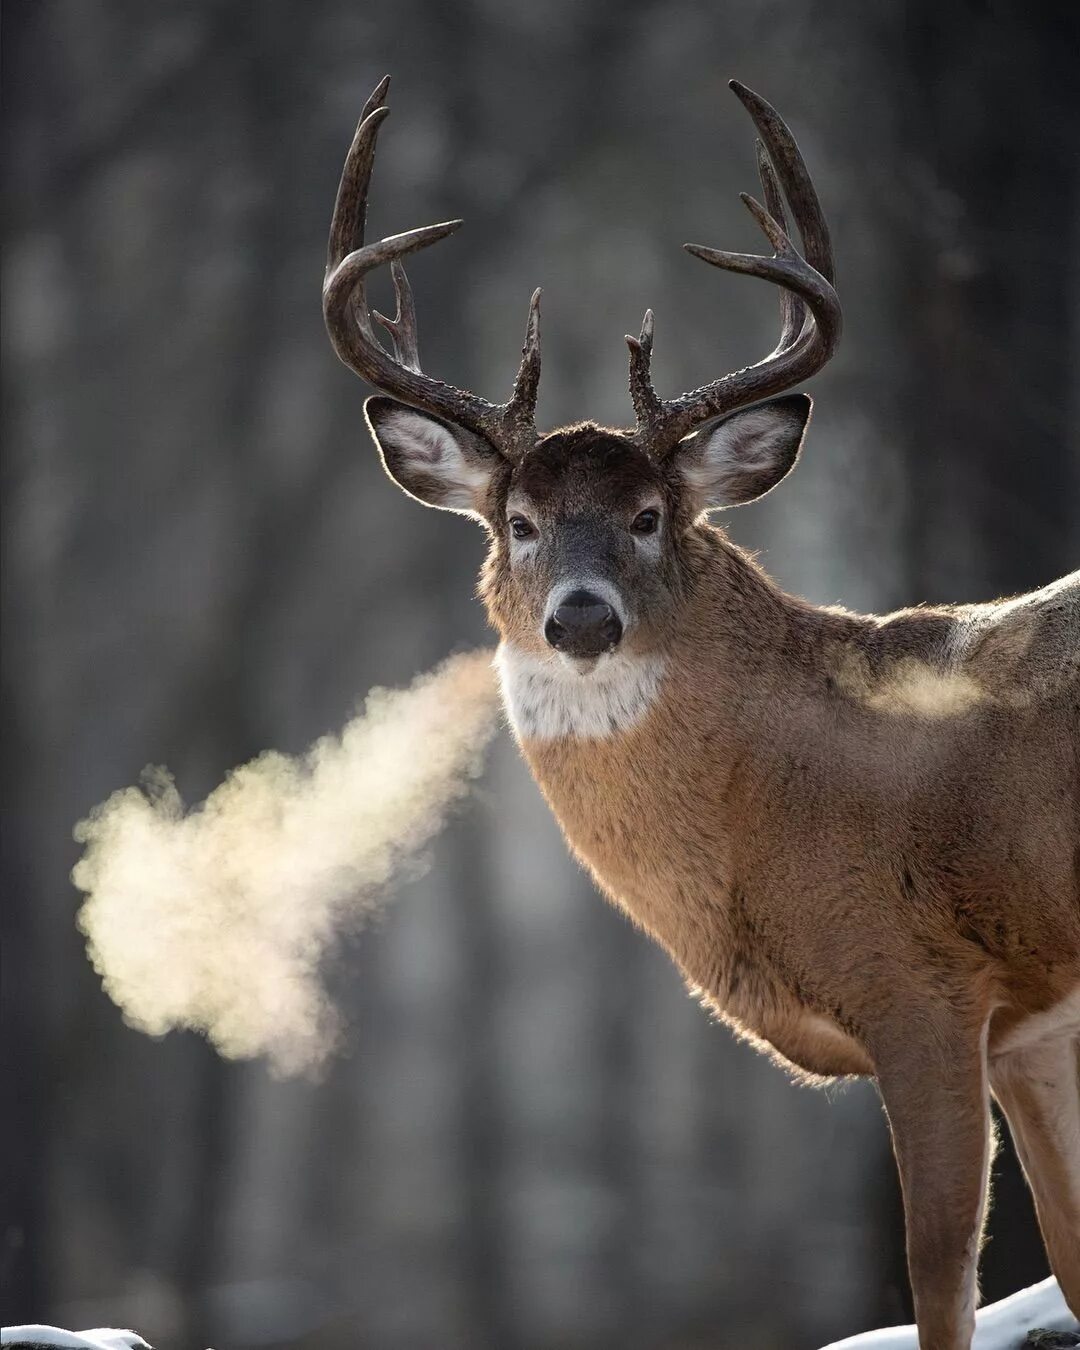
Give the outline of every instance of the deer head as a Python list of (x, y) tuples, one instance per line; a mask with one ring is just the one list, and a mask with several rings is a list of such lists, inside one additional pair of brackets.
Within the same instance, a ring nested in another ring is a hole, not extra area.
[[(636, 428), (622, 431), (582, 422), (541, 436), (534, 422), (540, 371), (539, 290), (532, 296), (520, 368), (509, 401), (498, 405), (425, 375), (420, 367), (414, 303), (401, 258), (450, 234), (462, 221), (440, 223), (364, 244), (367, 195), (389, 80), (384, 78), (365, 106), (344, 168), (332, 222), (323, 303), (328, 332), (341, 361), (385, 393), (367, 399), (365, 414), (388, 473), (407, 493), (427, 505), (468, 514), (484, 524), (492, 541), (482, 589), (492, 621), (518, 648), (587, 673), (606, 652), (646, 652), (660, 640), (693, 570), (693, 534), (704, 512), (757, 499), (777, 484), (796, 462), (812, 407), (807, 395), (777, 396), (820, 370), (836, 348), (842, 326), (828, 230), (808, 172), (791, 133), (772, 106), (737, 81), (730, 83), (759, 130), (758, 161), (765, 205), (744, 193), (741, 197), (774, 249), (772, 257), (731, 253), (688, 243), (687, 250), (708, 264), (772, 281), (780, 288), (780, 337), (774, 350), (760, 362), (672, 399), (660, 399), (652, 384), (653, 314), (646, 311), (639, 337), (627, 337)], [(369, 308), (364, 288), (367, 273), (389, 262), (398, 310), (392, 320)], [(802, 252), (789, 239), (784, 206), (785, 196), (798, 226)], [(380, 344), (373, 320), (392, 337), (393, 356)]]

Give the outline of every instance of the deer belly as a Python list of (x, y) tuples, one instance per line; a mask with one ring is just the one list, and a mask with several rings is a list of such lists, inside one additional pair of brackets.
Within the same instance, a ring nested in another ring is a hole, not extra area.
[(1030, 1050), (1045, 1042), (1064, 1039), (1080, 1042), (1080, 984), (1049, 1008), (1021, 1019), (1012, 1019), (1009, 1028), (1001, 1033), (991, 1024), (989, 1051), (991, 1058)]

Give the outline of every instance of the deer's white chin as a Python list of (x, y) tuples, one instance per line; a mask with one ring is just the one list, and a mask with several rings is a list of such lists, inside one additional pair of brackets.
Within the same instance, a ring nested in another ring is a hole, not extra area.
[(604, 653), (595, 657), (578, 657), (563, 653), (558, 653), (558, 659), (567, 671), (580, 676), (587, 676), (593, 673), (601, 662), (612, 653)]
[(658, 695), (666, 664), (662, 655), (636, 655), (616, 650), (585, 660), (558, 655), (539, 655), (504, 641), (500, 644), (495, 661), (509, 722), (519, 740), (547, 740), (565, 737), (600, 739), (620, 734), (644, 718)]

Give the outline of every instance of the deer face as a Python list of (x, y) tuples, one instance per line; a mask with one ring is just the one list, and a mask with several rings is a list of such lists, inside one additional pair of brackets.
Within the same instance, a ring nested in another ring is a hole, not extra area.
[(610, 652), (642, 655), (662, 649), (690, 580), (686, 537), (709, 509), (746, 502), (767, 493), (794, 465), (810, 414), (810, 399), (798, 394), (736, 413), (687, 436), (664, 458), (650, 454), (627, 435), (588, 423), (559, 430), (541, 439), (515, 463), (509, 463), (478, 435), (382, 396), (368, 400), (366, 415), (389, 475), (422, 503), (467, 514), (486, 525), (491, 542), (481, 590), (492, 622), (515, 649), (587, 674)]
[[(765, 205), (744, 194), (744, 201), (775, 251), (770, 258), (686, 244), (688, 251), (710, 265), (767, 280), (781, 289), (780, 341), (765, 359), (672, 399), (661, 399), (652, 384), (653, 314), (646, 310), (639, 337), (629, 337), (629, 389), (638, 421), (635, 431), (615, 431), (586, 423), (539, 437), (534, 420), (541, 366), (538, 290), (532, 296), (520, 366), (510, 398), (500, 405), (425, 374), (420, 364), (415, 305), (401, 259), (451, 234), (462, 222), (448, 221), (365, 243), (365, 221), (377, 137), (387, 113), (385, 78), (366, 103), (345, 163), (330, 229), (322, 308), (331, 340), (343, 362), (383, 392), (366, 403), (367, 420), (391, 477), (420, 502), (473, 516), (486, 524), (492, 541), (481, 590), (493, 622), (513, 649), (544, 662), (544, 674), (563, 665), (587, 674), (611, 656), (647, 655), (661, 647), (689, 581), (688, 533), (706, 510), (752, 500), (768, 491), (792, 468), (812, 406), (804, 395), (761, 401), (791, 388), (821, 369), (836, 348), (842, 323), (828, 230), (808, 173), (789, 130), (771, 105), (737, 82), (731, 84), (759, 131), (758, 165)], [(389, 319), (369, 306), (366, 275), (389, 262), (398, 309)], [(787, 235), (785, 197), (798, 227), (802, 253)], [(389, 333), (393, 354), (376, 337), (376, 322)]]

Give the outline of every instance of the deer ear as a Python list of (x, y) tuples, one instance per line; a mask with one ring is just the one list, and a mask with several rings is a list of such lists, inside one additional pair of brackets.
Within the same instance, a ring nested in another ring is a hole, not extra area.
[(395, 400), (381, 395), (368, 398), (365, 404), (365, 416), (388, 475), (411, 496), (429, 506), (455, 511), (483, 519), (490, 482), (503, 459), (483, 438), (456, 425), (415, 410)]
[(689, 490), (697, 497), (699, 511), (742, 504), (763, 496), (785, 477), (796, 462), (810, 417), (813, 401), (805, 394), (796, 394), (751, 407), (710, 423), (683, 439), (675, 450), (674, 460)]

